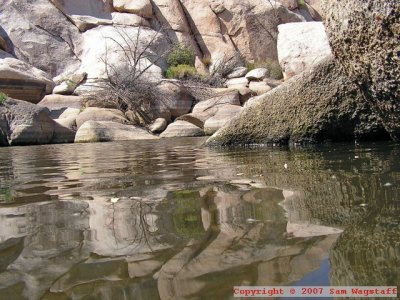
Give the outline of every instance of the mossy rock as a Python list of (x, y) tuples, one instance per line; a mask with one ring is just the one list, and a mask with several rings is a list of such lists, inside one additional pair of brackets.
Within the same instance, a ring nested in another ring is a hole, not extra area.
[(322, 2), (325, 16), (325, 25), (333, 52), (338, 62), (344, 69), (350, 80), (358, 85), (365, 98), (378, 113), (386, 129), (394, 140), (400, 141), (400, 71), (400, 45), (399, 41), (400, 29), (400, 0), (328, 0)]
[(235, 119), (215, 133), (207, 142), (208, 145), (219, 146), (276, 143), (282, 144), (293, 143), (318, 143), (326, 140), (341, 141), (348, 141), (356, 139), (363, 140), (374, 140), (389, 137), (378, 118), (372, 111), (356, 85), (351, 83), (340, 67), (332, 59), (328, 58), (316, 66), (292, 78), (271, 92), (250, 101), (241, 114)]

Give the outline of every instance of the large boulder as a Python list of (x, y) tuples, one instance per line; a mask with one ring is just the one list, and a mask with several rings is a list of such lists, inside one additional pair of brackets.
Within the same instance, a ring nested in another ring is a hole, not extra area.
[(144, 17), (151, 17), (153, 12), (152, 11), (152, 5), (150, 0), (113, 0), (113, 5), (114, 7), (117, 11), (133, 13)]
[(0, 8), (1, 20), (1, 25), (12, 42), (13, 50), (16, 57), (54, 76), (58, 75), (66, 70), (72, 70), (77, 68), (80, 64), (77, 46), (80, 40), (79, 31), (62, 12), (57, 9), (54, 4), (47, 0), (37, 0), (33, 1), (21, 0), (1, 0)]
[(186, 14), (190, 29), (202, 53), (210, 57), (211, 62), (214, 64), (224, 59), (224, 57), (233, 57), (235, 54), (235, 49), (233, 44), (226, 32), (221, 27), (220, 20), (211, 7), (209, 1), (197, 0), (185, 0), (180, 1)]
[(172, 29), (173, 31), (190, 34), (191, 30), (189, 24), (181, 3), (180, 4), (180, 0), (152, 0), (155, 4), (154, 8), (156, 17), (160, 22), (166, 29)]
[(52, 144), (73, 143), (75, 138), (76, 131), (76, 127), (67, 123), (63, 122), (57, 122), (57, 120), (54, 120), (54, 131), (52, 139), (50, 141), (51, 145)]
[(386, 138), (387, 134), (383, 129), (379, 120), (371, 111), (370, 107), (365, 102), (357, 86), (351, 83), (338, 65), (331, 59), (326, 59), (316, 66), (294, 77), (265, 95), (249, 101), (240, 115), (214, 134), (208, 141), (208, 145), (225, 146), (234, 145), (275, 143), (284, 144), (289, 142), (300, 143), (321, 142), (327, 140), (343, 141), (344, 140)]
[(242, 105), (250, 98), (255, 95), (256, 95), (254, 92), (247, 87), (239, 86), (234, 86), (230, 88), (219, 88), (213, 89), (220, 94), (224, 94), (230, 92), (236, 91), (239, 93), (239, 97), (241, 105)]
[(209, 119), (213, 117), (218, 113), (221, 108), (226, 107), (233, 107), (240, 108), (240, 99), (238, 91), (234, 90), (228, 90), (221, 93), (211, 98), (200, 102), (194, 106), (192, 112), (176, 119), (178, 120), (188, 122), (202, 129), (206, 128), (205, 127), (205, 122)]
[(35, 103), (39, 102), (43, 97), (45, 93), (51, 93), (55, 85), (55, 83), (51, 80), (51, 76), (27, 63), (18, 59), (11, 55), (1, 50), (0, 51), (0, 78), (1, 90), (11, 97)]
[(123, 124), (109, 121), (87, 121), (79, 128), (76, 134), (75, 139), (75, 143), (100, 142), (120, 141), (129, 140), (157, 139), (157, 136), (153, 135), (146, 130), (142, 128), (136, 126)]
[(57, 8), (71, 20), (80, 31), (84, 31), (97, 26), (101, 25), (110, 24), (114, 23), (112, 21), (111, 12), (113, 11), (112, 6), (112, 0), (85, 0), (87, 1), (71, 0), (66, 1), (60, 0), (50, 0)]
[(238, 91), (234, 90), (233, 91), (229, 91), (206, 100), (202, 101), (195, 105), (192, 112), (195, 113), (203, 112), (207, 112), (211, 114), (215, 114), (219, 106), (228, 104), (240, 106), (240, 100)]
[(159, 102), (160, 106), (166, 106), (171, 113), (171, 116), (174, 118), (184, 115), (190, 111), (194, 101), (193, 96), (189, 92), (179, 81), (175, 80), (164, 80), (157, 86), (157, 90), (159, 94)]
[(78, 28), (82, 32), (101, 25), (115, 25), (138, 26), (150, 26), (147, 20), (140, 16), (129, 13), (125, 13), (115, 12), (112, 4), (113, 0), (89, 0), (85, 1), (75, 0), (70, 0), (66, 1), (60, 0), (51, 0), (53, 4), (69, 18)]
[(279, 62), (281, 66), (284, 76), (286, 79), (298, 74), (310, 67), (317, 64), (327, 57), (332, 55), (327, 35), (324, 26), (321, 22), (305, 22), (301, 23), (291, 23), (279, 25), (278, 28), (279, 32), (277, 45)]
[(61, 0), (50, 0), (55, 6), (65, 14), (72, 16), (88, 16), (100, 19), (111, 19), (111, 11), (113, 13), (112, 0), (87, 0), (83, 1), (79, 0), (67, 0), (69, 1)]
[(56, 119), (53, 120), (63, 127), (67, 128), (73, 131), (76, 131), (77, 129), (76, 120), (78, 116), (80, 113), (80, 109), (72, 108), (68, 108)]
[[(216, 25), (221, 29), (221, 33), (231, 41), (234, 46), (247, 61), (264, 61), (268, 59), (277, 60), (276, 42), (277, 36), (277, 25), (290, 22), (299, 22), (303, 19), (292, 12), (276, 1), (254, 0), (245, 1), (237, 0), (210, 0), (211, 4), (211, 8), (215, 8), (213, 12), (218, 16), (220, 22)], [(207, 23), (203, 24), (207, 33)]]
[(88, 107), (79, 114), (76, 119), (77, 128), (79, 129), (85, 122), (90, 121), (108, 121), (116, 123), (124, 124), (128, 124), (130, 123), (126, 118), (124, 114), (119, 110), (115, 109), (102, 108), (92, 107)]
[(27, 102), (8, 98), (0, 107), (0, 145), (5, 146), (41, 144), (45, 144), (53, 142), (69, 142), (73, 141), (74, 133), (66, 128), (59, 125), (49, 117), (47, 109)]
[(325, 21), (330, 43), (336, 58), (352, 81), (358, 84), (364, 96), (374, 107), (379, 114), (385, 127), (394, 140), (400, 141), (400, 71), (400, 45), (399, 41), (400, 31), (400, 1), (396, 0), (385, 1), (381, 0), (331, 0), (324, 1)]
[(303, 19), (288, 10), (279, 3), (275, 1), (271, 2), (260, 0), (253, 0), (247, 1), (233, 0), (183, 0), (182, 3), (187, 14), (190, 27), (195, 39), (203, 54), (210, 56), (212, 65), (220, 63), (235, 56), (239, 51), (246, 60), (261, 61), (268, 59), (277, 60), (276, 44), (277, 30), (277, 26), (282, 23), (303, 21)]
[(153, 9), (155, 17), (162, 27), (165, 34), (166, 34), (173, 44), (181, 43), (192, 49), (196, 56), (195, 66), (199, 71), (204, 72), (205, 68), (203, 62), (202, 63), (203, 54), (193, 36), (192, 31), (180, 0), (153, 0)]
[(55, 119), (59, 118), (62, 113), (69, 108), (79, 109), (79, 110), (83, 109), (83, 98), (78, 96), (69, 96), (53, 94), (54, 95), (48, 95), (43, 98), (43, 100), (38, 103), (38, 106), (44, 107), (48, 109), (51, 118)]
[(199, 127), (191, 123), (185, 121), (179, 120), (178, 120), (173, 123), (170, 124), (165, 131), (160, 134), (160, 137), (166, 138), (167, 137), (191, 137), (204, 136), (204, 130)]
[(178, 120), (188, 122), (204, 130), (204, 125), (206, 121), (214, 116), (218, 111), (221, 107), (230, 106), (235, 106), (240, 108), (240, 99), (239, 94), (237, 90), (228, 90), (228, 89), (221, 92), (217, 95), (209, 99), (201, 101), (194, 106), (192, 112), (176, 119)]
[[(100, 26), (82, 33), (81, 56), (82, 63), (79, 71), (87, 73), (87, 80), (75, 90), (74, 94), (84, 94), (88, 92), (96, 92), (98, 84), (98, 79), (107, 79), (110, 77), (115, 79), (115, 75), (121, 77), (131, 71), (130, 65), (127, 62), (131, 61), (133, 66), (132, 57), (126, 55), (130, 48), (147, 48), (147, 53), (142, 58), (137, 66), (138, 73), (146, 69), (146, 73), (140, 78), (155, 82), (162, 80), (162, 69), (154, 63), (156, 63), (164, 68), (166, 67), (165, 59), (160, 59), (169, 47), (169, 43), (162, 34), (147, 28), (127, 27)], [(137, 40), (139, 45), (135, 45)]]
[(211, 117), (205, 121), (204, 126), (204, 131), (206, 135), (211, 135), (215, 133), (215, 132), (226, 124), (237, 116), (241, 112), (243, 108), (240, 106), (227, 104), (219, 107), (218, 108), (217, 112)]
[(111, 13), (112, 17), (112, 21), (114, 25), (134, 26), (135, 27), (141, 26), (150, 27), (150, 23), (144, 18), (140, 16), (128, 13), (113, 12)]

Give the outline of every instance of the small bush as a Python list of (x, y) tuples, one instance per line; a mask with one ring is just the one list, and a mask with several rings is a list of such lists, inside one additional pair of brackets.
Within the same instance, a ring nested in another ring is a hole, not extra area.
[(298, 6), (301, 8), (305, 6), (305, 0), (298, 0)]
[(166, 76), (167, 78), (171, 79), (175, 78), (176, 79), (185, 79), (192, 78), (198, 76), (197, 71), (193, 66), (184, 64), (183, 65), (171, 66), (167, 69)]
[(182, 65), (194, 66), (195, 60), (195, 56), (194, 52), (183, 44), (180, 43), (175, 46), (173, 50), (169, 53), (167, 60), (168, 65), (171, 67)]
[(0, 105), (1, 105), (6, 101), (7, 97), (7, 95), (5, 93), (1, 92), (0, 93)]

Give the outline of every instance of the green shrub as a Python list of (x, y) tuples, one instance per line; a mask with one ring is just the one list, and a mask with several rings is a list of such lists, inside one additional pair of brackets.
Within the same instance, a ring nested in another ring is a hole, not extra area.
[(171, 66), (167, 69), (166, 73), (166, 77), (170, 79), (185, 79), (195, 77), (198, 75), (197, 70), (193, 67), (194, 66), (182, 64), (184, 65)]
[(185, 65), (194, 66), (195, 60), (195, 55), (193, 51), (189, 48), (184, 45), (184, 44), (180, 43), (175, 46), (173, 50), (169, 53), (167, 60), (168, 65), (171, 66)]
[(298, 0), (298, 6), (301, 8), (305, 6), (305, 0)]
[(6, 101), (7, 97), (7, 95), (5, 93), (1, 92), (0, 93), (0, 105), (1, 105)]

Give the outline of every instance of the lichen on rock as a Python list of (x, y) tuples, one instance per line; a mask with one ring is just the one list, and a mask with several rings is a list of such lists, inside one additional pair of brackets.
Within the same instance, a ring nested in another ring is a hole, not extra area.
[(351, 83), (340, 66), (335, 63), (332, 58), (328, 58), (316, 66), (292, 78), (274, 90), (254, 100), (249, 100), (251, 104), (247, 105), (240, 115), (214, 134), (206, 143), (212, 146), (223, 146), (276, 143), (280, 144), (295, 143), (309, 143), (322, 142), (326, 140), (345, 141), (357, 139), (378, 139), (388, 137), (378, 118), (370, 109), (368, 105), (364, 100), (356, 85)]
[(372, 106), (382, 120), (385, 127), (394, 140), (400, 140), (400, 52), (399, 38), (400, 34), (400, 1), (396, 0), (330, 0), (323, 3), (326, 18), (325, 22), (331, 46), (336, 59), (343, 67), (350, 80), (357, 83), (366, 99)]

